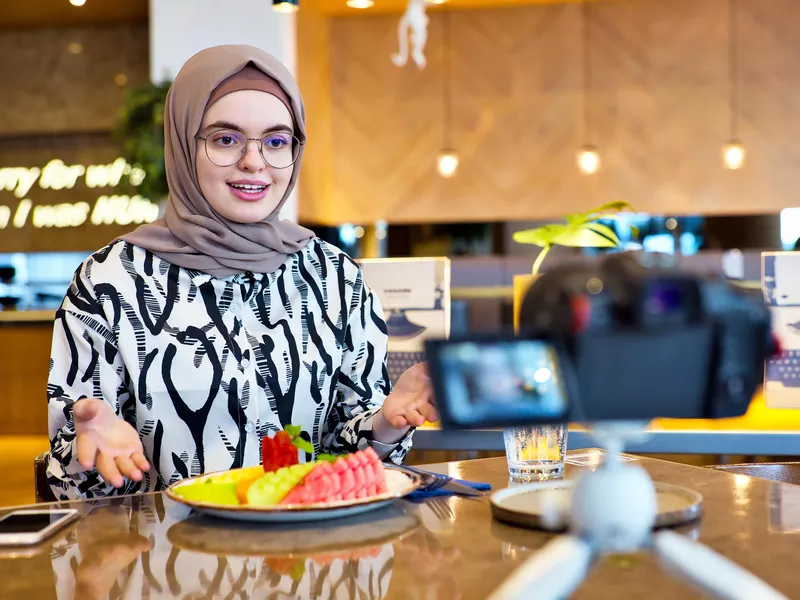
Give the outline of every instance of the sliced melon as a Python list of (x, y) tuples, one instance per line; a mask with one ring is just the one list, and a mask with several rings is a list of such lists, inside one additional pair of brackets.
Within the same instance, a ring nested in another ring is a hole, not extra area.
[(199, 502), (214, 504), (231, 505), (238, 505), (239, 503), (236, 493), (236, 489), (237, 483), (225, 483), (219, 484), (203, 482), (185, 485), (176, 487), (174, 491), (178, 495), (188, 500)]
[(236, 469), (223, 472), (216, 475), (209, 476), (205, 481), (217, 484), (228, 483), (237, 483), (244, 480), (259, 478), (264, 474), (264, 469), (259, 465)]
[(309, 472), (315, 468), (316, 463), (311, 462), (284, 467), (273, 472), (267, 473), (252, 483), (247, 489), (246, 496), (247, 504), (255, 506), (273, 506), (279, 504), (289, 493)]

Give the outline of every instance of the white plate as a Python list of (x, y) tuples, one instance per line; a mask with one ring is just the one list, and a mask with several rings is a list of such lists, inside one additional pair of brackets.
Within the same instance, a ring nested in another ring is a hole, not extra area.
[(333, 519), (357, 515), (383, 507), (411, 493), (421, 486), (421, 479), (412, 474), (399, 471), (387, 466), (386, 475), (387, 492), (368, 498), (345, 500), (321, 504), (260, 507), (244, 505), (226, 505), (200, 502), (184, 498), (174, 491), (181, 486), (198, 483), (220, 473), (212, 473), (185, 479), (170, 486), (166, 491), (167, 496), (174, 501), (189, 506), (199, 513), (226, 519), (253, 522), (298, 522)]
[[(569, 526), (569, 512), (574, 484), (574, 480), (557, 480), (559, 481), (540, 482), (515, 486), (495, 492), (490, 499), (492, 514), (497, 520), (514, 525), (551, 531), (562, 531)], [(660, 482), (654, 482), (657, 504), (656, 528), (678, 526), (694, 521), (700, 517), (702, 512), (702, 497), (698, 492), (681, 486)]]

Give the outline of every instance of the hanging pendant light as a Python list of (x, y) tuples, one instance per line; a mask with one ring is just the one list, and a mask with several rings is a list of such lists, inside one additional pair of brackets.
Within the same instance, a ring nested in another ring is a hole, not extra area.
[[(582, 35), (583, 57), (583, 91), (582, 95), (583, 107), (584, 138), (587, 139), (591, 133), (591, 78), (590, 43), (590, 34), (589, 7), (588, 2), (584, 0), (582, 7)], [(580, 171), (584, 174), (589, 175), (596, 173), (599, 169), (601, 164), (599, 152), (596, 146), (588, 143), (577, 150), (576, 161)]]
[(299, 11), (299, 0), (273, 0), (273, 10), (277, 12), (284, 13), (293, 13)]
[(738, 85), (738, 42), (737, 19), (737, 0), (729, 0), (729, 107), (731, 120), (730, 125), (730, 135), (729, 139), (722, 148), (723, 165), (730, 170), (738, 170), (744, 166), (745, 158), (745, 149), (743, 143), (738, 137), (738, 118), (739, 108)]
[(579, 149), (576, 157), (578, 166), (581, 172), (588, 175), (596, 173), (600, 167), (600, 158), (599, 153), (596, 147), (592, 145), (585, 145)]
[(723, 161), (725, 166), (731, 170), (738, 170), (744, 166), (745, 156), (745, 151), (744, 146), (741, 141), (733, 139), (735, 140), (729, 140), (723, 147)]
[(443, 120), (444, 144), (438, 157), (437, 166), (438, 171), (442, 177), (449, 178), (455, 175), (459, 164), (459, 158), (451, 142), (452, 112), (452, 102), (450, 85), (451, 69), (451, 55), (452, 51), (451, 42), (450, 11), (446, 10), (443, 14), (443, 43), (444, 49), (443, 84), (444, 113)]
[(449, 150), (445, 149), (440, 152), (437, 165), (438, 171), (440, 175), (446, 178), (449, 178), (453, 176), (458, 168), (459, 162), (458, 154), (453, 150)]

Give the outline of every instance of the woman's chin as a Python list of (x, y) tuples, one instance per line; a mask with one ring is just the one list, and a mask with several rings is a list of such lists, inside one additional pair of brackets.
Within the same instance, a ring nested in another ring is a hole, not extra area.
[(216, 211), (222, 216), (230, 221), (242, 224), (251, 224), (260, 222), (266, 220), (273, 211), (276, 205), (275, 203), (266, 199), (256, 203), (234, 206), (228, 206), (225, 211)]

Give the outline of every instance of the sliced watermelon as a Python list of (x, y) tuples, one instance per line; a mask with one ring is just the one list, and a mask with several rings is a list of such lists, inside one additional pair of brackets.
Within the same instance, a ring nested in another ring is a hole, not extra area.
[(360, 465), (352, 469), (354, 476), (355, 482), (355, 486), (354, 486), (356, 490), (363, 490), (366, 484), (366, 480), (363, 467)]
[(315, 467), (282, 499), (281, 504), (311, 504), (335, 501), (346, 499), (366, 498), (386, 491), (386, 483), (384, 466), (374, 451), (369, 452), (363, 451), (339, 458), (333, 463), (324, 462), (312, 463)]

